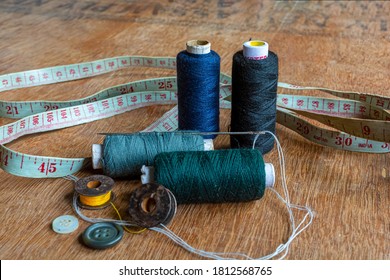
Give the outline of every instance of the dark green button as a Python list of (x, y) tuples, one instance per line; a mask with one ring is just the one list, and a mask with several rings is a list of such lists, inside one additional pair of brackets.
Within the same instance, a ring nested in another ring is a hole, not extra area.
[(89, 247), (96, 249), (105, 249), (113, 246), (117, 244), (122, 239), (123, 235), (123, 228), (117, 224), (105, 222), (96, 223), (88, 227), (84, 232), (82, 236), (83, 242)]

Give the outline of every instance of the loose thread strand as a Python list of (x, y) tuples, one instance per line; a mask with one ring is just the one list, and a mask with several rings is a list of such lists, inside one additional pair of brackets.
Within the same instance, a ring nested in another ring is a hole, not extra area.
[[(124, 230), (130, 233), (134, 234), (138, 234), (143, 232), (147, 229), (145, 228), (141, 228), (140, 230), (136, 231), (131, 230), (127, 227), (124, 224), (123, 226), (121, 226), (125, 229)], [(115, 205), (111, 202), (110, 203), (111, 205), (114, 210), (121, 221), (123, 221), (119, 211)]]

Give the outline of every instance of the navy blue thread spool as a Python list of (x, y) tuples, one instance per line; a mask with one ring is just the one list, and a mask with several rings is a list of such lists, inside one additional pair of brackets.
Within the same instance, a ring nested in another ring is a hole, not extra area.
[[(187, 46), (186, 50), (180, 52), (177, 56), (177, 76), (178, 98), (178, 122), (179, 130), (188, 130), (206, 132), (215, 132), (219, 131), (219, 88), (220, 66), (220, 58), (218, 54), (210, 49), (211, 45), (208, 41), (194, 40), (187, 42)], [(204, 139), (213, 139), (217, 135), (206, 135)]]
[[(244, 43), (243, 50), (236, 53), (233, 58), (232, 77), (232, 98), (231, 121), (231, 132), (256, 131), (270, 131), (275, 133), (276, 119), (276, 106), (277, 92), (278, 70), (278, 58), (276, 54), (272, 52), (268, 52), (268, 43), (261, 41), (251, 41)], [(255, 135), (231, 135), (230, 140), (231, 148), (249, 148), (253, 146), (254, 139)], [(274, 139), (269, 134), (259, 135), (255, 147), (264, 154), (272, 150), (274, 143)]]

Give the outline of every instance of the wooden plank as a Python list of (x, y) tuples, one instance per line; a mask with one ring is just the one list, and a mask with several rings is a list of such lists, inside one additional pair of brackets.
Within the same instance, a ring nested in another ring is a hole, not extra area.
[[(230, 73), (232, 57), (244, 41), (253, 38), (267, 41), (280, 60), (280, 81), (298, 84), (374, 93), (390, 97), (390, 85), (387, 81), (390, 74), (389, 33), (390, 3), (367, 1), (232, 1), (228, 0), (210, 1), (203, 0), (185, 1), (70, 1), (5, 0), (0, 2), (0, 74), (125, 55), (174, 56), (183, 49), (187, 40), (197, 38), (206, 39), (212, 42), (212, 48), (222, 56), (222, 72)], [(339, 151), (309, 143), (298, 135), (278, 125), (277, 133), (285, 151), (288, 183), (292, 202), (311, 206), (316, 214), (313, 224), (292, 245), (287, 259), (390, 259), (389, 155), (363, 154)], [(73, 188), (71, 182), (61, 179), (31, 179), (12, 176), (1, 171), (0, 259), (200, 259), (159, 234), (150, 231), (137, 235), (126, 234), (119, 246), (103, 251), (90, 250), (80, 243), (79, 237), (88, 224), (80, 220), (79, 230), (69, 235), (58, 235), (51, 230), (51, 221), (59, 215), (72, 214), (71, 199)], [(212, 251), (241, 252), (257, 257), (270, 253), (289, 236), (288, 217), (284, 207), (269, 190), (262, 200), (248, 203), (226, 204), (180, 205), (170, 228), (194, 247)], [(91, 145), (102, 141), (101, 132), (132, 132), (141, 130), (165, 113), (172, 106), (158, 106), (141, 109), (86, 125), (25, 137), (6, 145), (20, 152), (50, 156), (73, 157), (87, 157), (91, 155)], [(68, 100), (84, 97), (110, 86), (136, 80), (175, 74), (174, 71), (139, 68), (124, 70), (91, 79), (2, 93), (1, 100)], [(125, 217), (130, 191), (140, 182), (118, 180), (114, 189), (118, 196), (116, 204)], [(88, 211), (89, 216), (115, 217), (112, 208), (101, 211)], [(226, 131), (230, 121), (229, 111), (221, 110), (221, 128)], [(228, 148), (228, 137), (220, 136), (215, 143), (217, 148)], [(265, 157), (277, 167), (277, 155), (275, 150)], [(89, 168), (75, 175), (80, 177), (98, 173)], [(10, 119), (0, 119), (0, 125), (11, 123)], [(280, 191), (280, 179), (276, 186)]]

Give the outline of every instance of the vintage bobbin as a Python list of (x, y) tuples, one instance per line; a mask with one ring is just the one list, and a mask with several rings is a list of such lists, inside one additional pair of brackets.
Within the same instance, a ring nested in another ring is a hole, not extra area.
[(161, 224), (168, 225), (176, 213), (177, 205), (176, 199), (172, 193), (162, 185), (155, 183), (146, 183), (135, 189), (131, 195), (129, 209), (128, 211), (134, 223), (141, 227), (148, 228), (155, 227)]
[(82, 208), (91, 210), (102, 209), (110, 205), (111, 202), (115, 199), (115, 195), (112, 191), (114, 184), (115, 184), (113, 179), (107, 176), (101, 175), (94, 175), (79, 179), (75, 184), (75, 190), (79, 195), (77, 200), (77, 204)]

